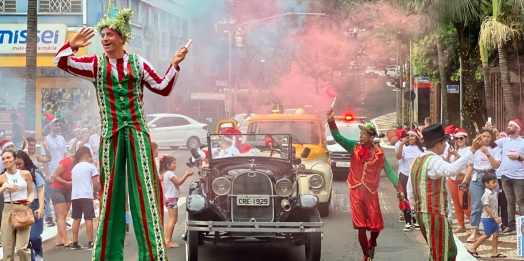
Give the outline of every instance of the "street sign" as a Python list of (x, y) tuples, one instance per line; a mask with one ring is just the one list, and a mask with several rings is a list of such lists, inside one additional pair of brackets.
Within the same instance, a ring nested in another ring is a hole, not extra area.
[(228, 81), (226, 80), (216, 80), (216, 86), (219, 87), (227, 87), (228, 85)]
[(452, 94), (458, 94), (460, 93), (459, 86), (460, 85), (447, 85), (447, 93)]
[(429, 83), (430, 81), (430, 77), (418, 77), (417, 80), (418, 83)]

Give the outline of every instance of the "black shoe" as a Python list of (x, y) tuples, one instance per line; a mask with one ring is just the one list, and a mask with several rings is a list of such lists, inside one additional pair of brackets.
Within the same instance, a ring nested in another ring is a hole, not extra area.
[(509, 226), (507, 227), (503, 230), (501, 232), (502, 235), (509, 235), (516, 234), (516, 231), (514, 227), (509, 227)]
[(71, 246), (71, 249), (76, 250), (80, 250), (84, 248), (82, 244), (81, 246), (81, 244), (77, 242), (73, 242)]
[(53, 222), (52, 218), (48, 218), (47, 220), (46, 218), (46, 223), (47, 227), (54, 227), (56, 225), (55, 222)]

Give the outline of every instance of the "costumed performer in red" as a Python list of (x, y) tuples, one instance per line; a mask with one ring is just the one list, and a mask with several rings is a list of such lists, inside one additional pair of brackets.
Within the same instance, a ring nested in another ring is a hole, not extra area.
[[(350, 205), (353, 221), (353, 227), (358, 230), (358, 237), (363, 253), (363, 260), (369, 261), (374, 258), (375, 249), (380, 231), (384, 229), (384, 224), (380, 207), (378, 192), (380, 174), (383, 169), (396, 189), (399, 197), (403, 197), (403, 191), (396, 174), (386, 159), (383, 150), (373, 143), (374, 136), (377, 136), (376, 128), (370, 122), (363, 125), (358, 125), (361, 130), (359, 141), (347, 139), (341, 135), (334, 121), (334, 111), (332, 107), (327, 114), (328, 124), (332, 135), (337, 143), (350, 153), (351, 161), (351, 166), (347, 181), (349, 186), (350, 201)], [(367, 237), (367, 231), (371, 232), (370, 238)]]

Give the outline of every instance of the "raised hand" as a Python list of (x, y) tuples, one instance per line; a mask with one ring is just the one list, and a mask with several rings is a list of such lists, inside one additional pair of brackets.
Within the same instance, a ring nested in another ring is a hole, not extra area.
[(95, 29), (91, 28), (82, 27), (82, 29), (70, 40), (70, 44), (71, 48), (76, 48), (85, 47), (92, 43), (89, 40), (94, 37), (94, 30)]
[(327, 118), (328, 122), (333, 122), (334, 120), (335, 113), (333, 108), (330, 108), (327, 113)]
[(180, 62), (181, 62), (185, 59), (188, 52), (188, 49), (185, 47), (181, 47), (178, 51), (173, 57), (172, 64), (174, 68), (177, 68)]

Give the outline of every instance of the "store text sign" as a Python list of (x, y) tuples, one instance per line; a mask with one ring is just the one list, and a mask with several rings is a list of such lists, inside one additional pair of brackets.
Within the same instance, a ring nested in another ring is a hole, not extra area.
[[(5, 54), (26, 54), (27, 30), (27, 24), (12, 23), (10, 24), (0, 24), (0, 53)], [(56, 54), (58, 51), (65, 43), (67, 31), (67, 26), (64, 24), (38, 24), (37, 33), (37, 53), (51, 53)]]

